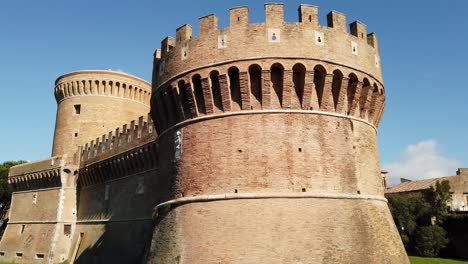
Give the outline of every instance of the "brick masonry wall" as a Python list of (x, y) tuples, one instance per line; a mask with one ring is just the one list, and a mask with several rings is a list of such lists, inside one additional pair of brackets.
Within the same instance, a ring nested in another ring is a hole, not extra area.
[[(104, 71), (84, 71), (68, 74), (58, 78), (56, 82), (56, 97), (58, 104), (53, 148), (52, 153), (53, 156), (67, 154), (72, 157), (79, 147), (128, 122), (137, 119), (141, 116), (145, 116), (149, 112), (150, 84), (133, 76), (116, 72)], [(75, 114), (75, 105), (81, 105), (81, 109), (80, 114)]]
[[(158, 86), (176, 77), (181, 74), (209, 66), (226, 63), (230, 61), (240, 61), (250, 58), (310, 58), (315, 60), (336, 62), (346, 66), (364, 71), (381, 81), (380, 54), (375, 34), (367, 35), (365, 24), (351, 34), (347, 32), (346, 16), (337, 12), (333, 12), (328, 15), (336, 22), (327, 26), (321, 26), (316, 23), (308, 22), (307, 18), (300, 23), (294, 22), (284, 22), (283, 17), (283, 5), (266, 5), (266, 23), (248, 24), (248, 8), (231, 9), (231, 23), (228, 28), (218, 29), (217, 22), (205, 23), (205, 20), (214, 20), (209, 16), (200, 18), (201, 32), (200, 36), (192, 37), (192, 30), (190, 25), (183, 26), (178, 29), (176, 39), (167, 39), (163, 41), (161, 54), (162, 58), (159, 68), (155, 68)], [(317, 11), (309, 13), (312, 21), (318, 21)], [(224, 39), (225, 47), (220, 47), (220, 43)], [(273, 32), (277, 36), (276, 40), (272, 41)], [(318, 37), (322, 39), (318, 43)], [(211, 27), (207, 28), (208, 23)]]
[[(139, 263), (142, 259), (151, 239), (153, 222), (152, 218), (153, 208), (158, 204), (160, 192), (158, 191), (159, 181), (157, 170), (153, 169), (141, 173), (129, 174), (124, 177), (98, 184), (90, 185), (82, 188), (79, 194), (77, 224), (72, 244), (77, 247), (76, 263)], [(82, 234), (81, 243), (77, 244), (79, 235)]]
[[(183, 128), (182, 155), (175, 168), (177, 175), (171, 175), (162, 168), (160, 172), (175, 180), (173, 190), (179, 195), (191, 196), (204, 194), (231, 193), (236, 189), (240, 192), (300, 192), (304, 187), (307, 191), (316, 192), (340, 193), (377, 195), (384, 196), (381, 184), (375, 129), (366, 123), (345, 118), (311, 114), (260, 113), (256, 114), (218, 118), (196, 123)], [(172, 138), (169, 135), (161, 140), (161, 145), (169, 145)], [(161, 155), (161, 159), (168, 161), (168, 167), (172, 165), (171, 155)], [(166, 150), (160, 150), (166, 153), (171, 153)]]
[(409, 263), (386, 203), (378, 201), (360, 201), (317, 199), (272, 199), (270, 200), (237, 200), (203, 203), (194, 203), (178, 207), (161, 216), (161, 220), (156, 227), (152, 243), (153, 252), (148, 263), (154, 264), (165, 263), (240, 263), (244, 264), (277, 263), (388, 263), (396, 264)]
[[(160, 177), (169, 177), (168, 186), (160, 185), (158, 189), (171, 190), (169, 197), (162, 197), (163, 201), (180, 198), (229, 193), (316, 193), (362, 195), (373, 195), (383, 198), (375, 128), (364, 122), (346, 118), (304, 113), (260, 113), (213, 118), (182, 127), (182, 154), (178, 159), (175, 155), (175, 131), (171, 130), (160, 136)], [(409, 263), (386, 203), (382, 201), (312, 198), (295, 199), (250, 199), (188, 203), (160, 211), (157, 219), (148, 263), (167, 263), (175, 259), (180, 263)]]

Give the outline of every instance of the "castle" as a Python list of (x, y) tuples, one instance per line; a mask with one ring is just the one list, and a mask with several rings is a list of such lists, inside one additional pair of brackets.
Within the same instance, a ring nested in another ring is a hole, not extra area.
[(284, 22), (283, 4), (265, 4), (266, 23), (250, 24), (248, 7), (231, 8), (229, 28), (218, 29), (218, 19), (214, 14), (200, 18), (199, 36), (193, 37), (190, 24), (177, 29), (176, 38), (166, 37), (154, 55), (152, 84), (131, 75), (110, 71), (78, 71), (59, 77), (54, 86), (58, 106), (52, 158), (11, 168), (9, 181), (14, 189), (8, 226), (0, 243), (0, 260), (20, 263), (194, 263), (409, 263), (383, 194), (377, 146), (377, 128), (384, 110), (385, 90), (382, 79), (379, 48), (376, 35), (367, 33), (365, 25), (358, 21), (352, 23), (348, 34), (345, 15), (334, 11), (327, 15), (328, 26), (319, 26), (317, 6), (303, 5), (299, 6), (299, 23)]

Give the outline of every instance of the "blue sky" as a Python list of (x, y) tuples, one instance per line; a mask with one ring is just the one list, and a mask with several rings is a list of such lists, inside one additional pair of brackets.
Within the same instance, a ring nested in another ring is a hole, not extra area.
[[(197, 32), (199, 17), (215, 12), (220, 18), (220, 28), (228, 25), (229, 7), (244, 5), (250, 6), (250, 21), (255, 22), (264, 22), (263, 1), (216, 1), (212, 0), (156, 1), (145, 0), (137, 1), (96, 0), (66, 1), (41, 1), (7, 0), (0, 3), (0, 87), (1, 91), (0, 116), (2, 123), (1, 129), (0, 162), (7, 160), (34, 160), (49, 157), (51, 150), (55, 117), (56, 105), (53, 95), (54, 82), (57, 77), (67, 72), (84, 69), (106, 69), (121, 70), (148, 80), (151, 78), (152, 54), (166, 35), (174, 36), (176, 28), (186, 23), (192, 24)], [(390, 167), (392, 176), (415, 178), (440, 176), (454, 173), (458, 166), (468, 166), (468, 111), (467, 107), (468, 89), (465, 75), (468, 71), (468, 20), (464, 17), (468, 9), (468, 0), (439, 1), (404, 0), (380, 1), (319, 0), (315, 1), (285, 1), (286, 21), (297, 21), (297, 8), (301, 2), (320, 6), (320, 23), (326, 26), (326, 14), (333, 9), (347, 14), (348, 22), (359, 20), (367, 24), (369, 32), (375, 31), (379, 38), (387, 100), (386, 112), (379, 129), (379, 145), (381, 162), (386, 170)]]

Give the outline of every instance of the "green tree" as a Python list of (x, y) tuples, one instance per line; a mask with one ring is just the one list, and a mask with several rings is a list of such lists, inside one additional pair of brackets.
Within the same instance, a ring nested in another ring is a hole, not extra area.
[(451, 199), (450, 185), (449, 181), (437, 181), (434, 187), (429, 188), (431, 189), (415, 192), (399, 193), (387, 195), (391, 212), (403, 242), (407, 251), (423, 256), (436, 256), (448, 243), (447, 234), (443, 228), (439, 226), (448, 215), (448, 209), (447, 204)]
[(432, 214), (436, 219), (437, 223), (441, 223), (448, 213), (448, 209), (447, 204), (451, 201), (450, 182), (446, 180), (441, 182), (437, 180), (435, 187), (431, 186), (430, 192), (428, 192), (428, 198), (432, 206)]
[(417, 230), (422, 226), (430, 224), (431, 214), (431, 204), (427, 201), (425, 193), (420, 192), (415, 192), (411, 193), (400, 193), (388, 195), (389, 207), (401, 237), (408, 251), (411, 247), (411, 239)]
[(447, 232), (441, 227), (437, 225), (428, 225), (430, 226), (425, 226), (420, 229), (416, 234), (415, 239), (415, 245), (414, 247), (416, 252), (419, 256), (428, 257), (434, 257), (438, 256), (439, 252), (447, 246), (449, 241), (447, 237)]

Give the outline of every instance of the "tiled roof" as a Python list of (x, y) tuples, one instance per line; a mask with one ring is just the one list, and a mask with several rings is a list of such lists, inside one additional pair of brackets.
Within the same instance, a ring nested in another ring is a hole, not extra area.
[(435, 186), (437, 181), (443, 181), (445, 180), (452, 181), (456, 179), (456, 176), (447, 176), (449, 177), (445, 177), (430, 179), (404, 182), (386, 190), (385, 189), (385, 193), (394, 193), (407, 192), (423, 190), (428, 189), (432, 186), (436, 187)]

